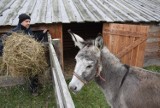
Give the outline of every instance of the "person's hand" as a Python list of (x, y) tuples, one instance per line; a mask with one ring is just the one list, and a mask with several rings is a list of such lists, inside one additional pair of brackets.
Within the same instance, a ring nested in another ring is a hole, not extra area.
[(43, 33), (45, 33), (49, 30), (45, 29), (44, 28)]

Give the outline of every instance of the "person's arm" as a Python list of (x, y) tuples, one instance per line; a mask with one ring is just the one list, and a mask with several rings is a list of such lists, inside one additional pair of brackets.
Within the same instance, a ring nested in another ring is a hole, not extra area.
[(42, 32), (38, 32), (34, 33), (35, 39), (38, 41), (45, 41), (47, 38), (47, 31), (49, 30), (46, 29), (44, 30), (42, 31), (44, 32), (40, 31)]

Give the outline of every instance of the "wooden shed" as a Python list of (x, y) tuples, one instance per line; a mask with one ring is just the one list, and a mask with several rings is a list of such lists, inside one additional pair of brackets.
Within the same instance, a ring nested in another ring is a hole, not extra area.
[(127, 64), (140, 67), (150, 65), (160, 65), (160, 28), (159, 24), (160, 20), (160, 1), (158, 0), (103, 0), (0, 0), (0, 34), (4, 33), (10, 30), (17, 25), (18, 21), (18, 15), (22, 13), (26, 13), (31, 16), (31, 27), (33, 31), (40, 30), (47, 28), (53, 39), (54, 38), (59, 38), (61, 41), (60, 49), (61, 51), (61, 63), (65, 65), (63, 62), (63, 60), (68, 58), (69, 56), (74, 57), (78, 49), (74, 48), (74, 45), (67, 31), (69, 29), (87, 39), (91, 38), (95, 38), (99, 32), (103, 34), (104, 41), (105, 43), (113, 53), (121, 59), (121, 61)]

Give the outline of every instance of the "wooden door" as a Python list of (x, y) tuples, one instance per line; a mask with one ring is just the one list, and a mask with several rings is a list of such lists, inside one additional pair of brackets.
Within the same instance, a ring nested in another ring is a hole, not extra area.
[(146, 43), (147, 36), (148, 32), (149, 26), (140, 25), (126, 24), (115, 24), (111, 23), (111, 24), (106, 23), (104, 24), (103, 25), (103, 36), (105, 45), (109, 48), (109, 50), (119, 58), (123, 63), (134, 66), (142, 67), (144, 62), (144, 54)]

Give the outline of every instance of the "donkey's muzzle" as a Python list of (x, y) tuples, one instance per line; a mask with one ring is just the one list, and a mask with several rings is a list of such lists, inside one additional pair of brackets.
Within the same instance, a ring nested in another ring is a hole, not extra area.
[(77, 91), (77, 86), (71, 85), (69, 85), (69, 89), (73, 92), (76, 93)]

